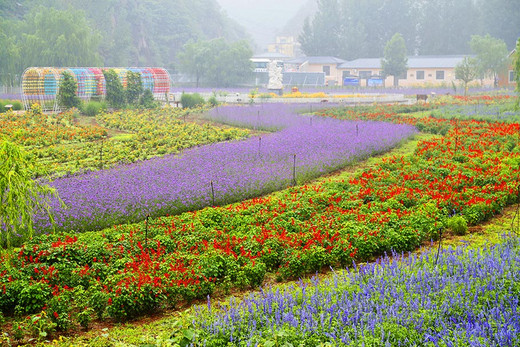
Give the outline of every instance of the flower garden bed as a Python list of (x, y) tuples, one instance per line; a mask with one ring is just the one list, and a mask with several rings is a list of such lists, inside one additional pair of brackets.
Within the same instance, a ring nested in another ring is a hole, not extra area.
[[(47, 317), (62, 329), (95, 316), (125, 320), (152, 312), (162, 307), (174, 307), (180, 303), (235, 288), (258, 287), (268, 273), (279, 281), (318, 271), (326, 266), (343, 267), (359, 261), (367, 261), (392, 250), (399, 252), (413, 250), (424, 241), (434, 239), (447, 229), (453, 216), (473, 224), (481, 222), (517, 200), (520, 151), (518, 144), (519, 125), (468, 120), (462, 121), (400, 115), (380, 109), (359, 111), (349, 109), (324, 111), (320, 116), (364, 120), (380, 120), (413, 125), (426, 132), (444, 134), (420, 142), (413, 154), (385, 157), (376, 165), (363, 170), (349, 179), (331, 179), (312, 184), (296, 186), (274, 194), (222, 207), (208, 208), (175, 216), (155, 218), (138, 224), (116, 226), (106, 230), (75, 235), (43, 235), (25, 244), (13, 257), (4, 259), (0, 266), (0, 310), (5, 314), (31, 315), (45, 310)], [(319, 116), (314, 116), (313, 126), (319, 125)], [(398, 327), (388, 326), (393, 332), (400, 333)], [(254, 123), (259, 112), (253, 112), (251, 118)], [(309, 117), (301, 119), (310, 125)], [(350, 129), (355, 132), (355, 121)], [(258, 152), (258, 141), (254, 147)]]

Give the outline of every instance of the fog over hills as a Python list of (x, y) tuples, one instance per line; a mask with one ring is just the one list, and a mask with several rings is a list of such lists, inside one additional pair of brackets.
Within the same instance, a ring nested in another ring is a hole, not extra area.
[[(295, 20), (295, 16), (301, 12), (303, 7), (308, 7), (308, 2), (315, 3), (315, 0), (306, 1), (296, 0), (258, 0), (254, 1), (232, 0), (217, 0), (229, 17), (245, 27), (248, 32), (253, 38), (256, 44), (256, 51), (260, 52), (264, 50), (268, 44), (274, 42), (276, 35), (285, 34), (297, 35), (303, 22), (303, 17), (299, 20)], [(293, 23), (301, 26), (297, 28), (287, 27), (287, 23)]]

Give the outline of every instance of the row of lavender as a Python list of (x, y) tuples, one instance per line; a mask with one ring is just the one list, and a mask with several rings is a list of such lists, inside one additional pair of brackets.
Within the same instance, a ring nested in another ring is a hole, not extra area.
[(350, 272), (335, 275), (332, 279), (322, 282), (314, 277), (309, 284), (303, 284), (283, 290), (266, 288), (259, 293), (252, 294), (241, 302), (232, 301), (227, 306), (213, 305), (208, 298), (207, 306), (197, 307), (192, 326), (201, 345), (210, 345), (217, 340), (223, 345), (227, 341), (239, 346), (302, 345), (320, 345), (327, 342), (337, 346), (516, 346), (520, 345), (520, 304), (518, 279), (520, 275), (520, 247), (517, 238), (493, 248), (482, 250), (451, 249), (442, 251), (436, 265), (436, 255), (433, 251), (424, 254), (381, 259), (380, 262), (363, 266)]
[[(174, 214), (211, 205), (227, 204), (281, 189), (295, 183), (299, 183), (343, 167), (352, 161), (392, 147), (416, 132), (415, 128), (409, 126), (372, 122), (353, 122), (324, 118), (314, 119), (296, 114), (293, 108), (280, 104), (261, 107), (232, 107), (220, 108), (212, 114), (223, 122), (244, 120), (246, 126), (283, 130), (247, 140), (214, 144), (186, 150), (179, 155), (170, 155), (126, 166), (59, 179), (51, 183), (57, 190), (67, 208), (60, 207), (57, 202), (53, 202), (52, 209), (55, 215), (58, 229), (80, 231), (101, 229), (116, 224), (142, 220), (148, 215), (154, 216)], [(49, 220), (37, 216), (37, 230), (46, 231), (51, 229)]]

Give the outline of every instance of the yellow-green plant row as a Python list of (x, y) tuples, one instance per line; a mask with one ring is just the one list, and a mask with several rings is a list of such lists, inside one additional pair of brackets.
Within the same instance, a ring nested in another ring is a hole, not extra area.
[[(40, 176), (49, 172), (58, 175), (70, 174), (80, 171), (90, 171), (133, 162), (170, 153), (176, 153), (183, 149), (203, 144), (243, 138), (249, 135), (249, 130), (226, 127), (218, 127), (208, 124), (199, 124), (185, 121), (186, 111), (172, 108), (165, 108), (154, 110), (141, 111), (135, 110), (127, 110), (114, 113), (105, 113), (98, 116), (97, 121), (101, 126), (93, 125), (78, 125), (72, 111), (54, 115), (44, 115), (38, 112), (29, 111), (22, 114), (9, 113), (0, 119), (0, 136), (24, 146), (27, 151), (36, 157), (41, 165), (36, 175)], [(119, 134), (114, 134), (106, 129), (120, 130)]]

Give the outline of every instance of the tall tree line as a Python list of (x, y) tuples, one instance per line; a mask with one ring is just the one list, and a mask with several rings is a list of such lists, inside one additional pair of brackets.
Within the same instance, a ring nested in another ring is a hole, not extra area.
[(306, 20), (299, 38), (304, 53), (308, 55), (331, 55), (347, 59), (353, 59), (363, 57), (381, 57), (386, 43), (396, 33), (402, 33), (409, 54), (433, 55), (438, 54), (463, 54), (472, 52), (469, 43), (472, 35), (490, 35), (505, 41), (509, 49), (513, 48), (520, 34), (520, 7), (517, 0), (363, 0), (317, 0), (318, 10), (313, 17)]
[(173, 70), (177, 68), (177, 55), (188, 41), (204, 40), (222, 37), (234, 41), (245, 38), (243, 30), (222, 13), (216, 0), (42, 0), (0, 0), (0, 82), (8, 85), (12, 84), (14, 76), (18, 77), (27, 66), (97, 66), (163, 66)]

